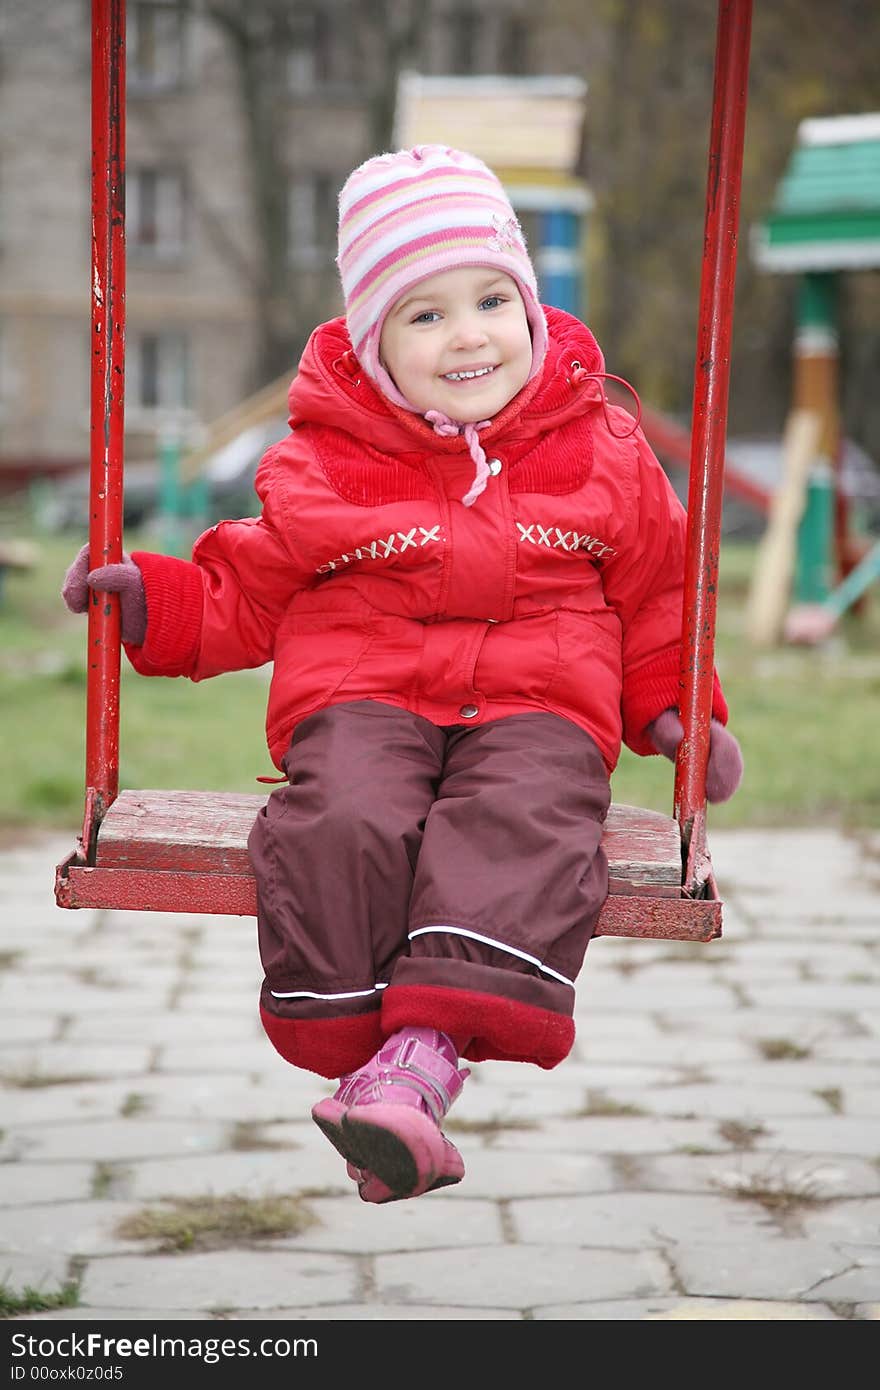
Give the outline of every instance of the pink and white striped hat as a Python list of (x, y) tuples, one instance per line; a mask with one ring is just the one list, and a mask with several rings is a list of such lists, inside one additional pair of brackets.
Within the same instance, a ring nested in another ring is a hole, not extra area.
[(349, 336), (362, 368), (385, 395), (406, 409), (414, 409), (398, 390), (379, 359), (379, 342), (385, 316), (400, 296), (422, 280), (446, 269), (484, 265), (509, 273), (520, 289), (532, 335), (533, 355), (529, 381), (541, 369), (547, 345), (547, 324), (538, 296), (537, 281), (515, 213), (499, 179), (481, 160), (467, 153), (440, 145), (426, 145), (372, 157), (353, 171), (339, 194), (338, 265), (344, 295)]

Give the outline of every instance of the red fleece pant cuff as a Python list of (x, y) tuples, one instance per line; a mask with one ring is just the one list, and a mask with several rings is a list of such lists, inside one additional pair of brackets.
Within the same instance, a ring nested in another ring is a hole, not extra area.
[(381, 1010), (382, 1033), (385, 1037), (408, 1025), (435, 1027), (453, 1037), (471, 1037), (463, 1055), (469, 1061), (501, 1060), (529, 1062), (547, 1070), (555, 1067), (568, 1055), (574, 1042), (575, 1028), (571, 1017), (502, 997), (468, 991), (428, 986), (392, 986), (383, 991)]
[(379, 1010), (354, 1016), (326, 1019), (302, 1019), (281, 1017), (271, 1013), (261, 1005), (260, 1012), (263, 1027), (270, 1041), (281, 1056), (292, 1065), (330, 1079), (335, 1080), (363, 1066), (378, 1050), (383, 1040)]

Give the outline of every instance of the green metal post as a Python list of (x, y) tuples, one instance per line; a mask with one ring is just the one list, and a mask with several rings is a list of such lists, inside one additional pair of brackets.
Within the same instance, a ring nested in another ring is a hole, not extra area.
[(180, 475), (181, 441), (177, 430), (167, 427), (160, 430), (158, 439), (159, 477), (159, 507), (162, 531), (162, 549), (167, 554), (180, 557), (182, 552), (181, 519), (183, 508), (183, 494)]
[(838, 276), (830, 272), (808, 272), (801, 277), (798, 298), (798, 319), (795, 344), (795, 401), (799, 406), (816, 411), (822, 419), (819, 452), (809, 474), (803, 513), (798, 532), (794, 579), (794, 598), (797, 603), (821, 603), (828, 595), (834, 583), (833, 555), (836, 488), (835, 460), (837, 432), (836, 383), (838, 351), (837, 311)]

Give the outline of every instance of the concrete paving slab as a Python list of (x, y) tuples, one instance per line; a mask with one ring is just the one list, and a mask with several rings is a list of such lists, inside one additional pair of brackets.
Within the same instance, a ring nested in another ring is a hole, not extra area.
[(20, 1160), (44, 1162), (65, 1159), (81, 1159), (97, 1163), (117, 1163), (135, 1159), (209, 1153), (222, 1147), (227, 1137), (226, 1126), (219, 1122), (158, 1120), (137, 1115), (132, 1117), (109, 1120), (90, 1119), (83, 1123), (68, 1123), (64, 1125), (14, 1126), (7, 1128), (0, 1139), (0, 1162), (6, 1162), (8, 1152)]
[(0, 1183), (0, 1232), (2, 1230), (4, 1208), (45, 1201), (77, 1201), (85, 1199), (91, 1195), (94, 1176), (94, 1165), (82, 1162), (66, 1162), (60, 1164), (9, 1163), (3, 1165)]
[(807, 1210), (800, 1217), (800, 1226), (805, 1236), (826, 1242), (847, 1242), (867, 1246), (867, 1253), (873, 1254), (875, 1264), (880, 1258), (880, 1244), (877, 1237), (880, 1232), (880, 1198), (870, 1199), (854, 1198), (848, 1201), (838, 1201), (815, 1210)]
[(37, 1255), (44, 1251), (53, 1255), (98, 1257), (110, 1254), (131, 1253), (142, 1248), (138, 1241), (119, 1236), (116, 1232), (118, 1224), (139, 1210), (138, 1205), (115, 1201), (49, 1202), (42, 1205), (22, 1206), (0, 1213), (0, 1252)]
[(360, 1281), (356, 1265), (342, 1256), (274, 1250), (269, 1258), (264, 1251), (239, 1249), (221, 1259), (209, 1253), (172, 1256), (111, 1257), (90, 1262), (83, 1276), (81, 1295), (84, 1305), (97, 1304), (107, 1307), (142, 1307), (161, 1320), (168, 1310), (193, 1308), (216, 1312), (237, 1307), (244, 1300), (253, 1309), (273, 1309), (286, 1300), (304, 1308), (314, 1304), (343, 1301), (356, 1295)]
[(587, 1246), (612, 1246), (616, 1249), (658, 1250), (689, 1243), (709, 1243), (723, 1235), (748, 1241), (755, 1237), (763, 1238), (771, 1224), (766, 1213), (756, 1205), (737, 1202), (723, 1196), (694, 1196), (686, 1203), (671, 1203), (665, 1193), (617, 1192), (612, 1195), (564, 1198), (541, 1198), (511, 1203), (510, 1215), (517, 1238), (525, 1244), (534, 1243)]
[(362, 1303), (341, 1304), (304, 1309), (295, 1307), (270, 1310), (239, 1310), (225, 1316), (224, 1321), (246, 1321), (251, 1320), (288, 1322), (301, 1320), (330, 1321), (348, 1320), (357, 1321), (443, 1321), (524, 1320), (518, 1310), (478, 1306), (448, 1306), (432, 1305), (415, 1307), (383, 1302), (370, 1304)]
[[(753, 1300), (810, 1301), (835, 1302), (834, 1287), (846, 1275), (851, 1264), (850, 1256), (831, 1245), (793, 1237), (782, 1239), (769, 1236), (763, 1241), (750, 1240), (747, 1244), (731, 1244), (727, 1241), (676, 1248), (670, 1255), (679, 1286), (689, 1294)], [(871, 1281), (863, 1277), (855, 1280), (848, 1301), (868, 1297), (859, 1290)]]
[(493, 1307), (533, 1310), (569, 1297), (575, 1288), (586, 1298), (638, 1296), (672, 1292), (671, 1276), (664, 1260), (652, 1252), (622, 1252), (616, 1249), (570, 1248), (561, 1260), (557, 1246), (537, 1244), (488, 1248), (475, 1247), (452, 1251), (434, 1250), (413, 1254), (379, 1255), (375, 1261), (376, 1290), (380, 1299), (425, 1304), (478, 1301)]
[[(27, 1315), (21, 1320), (91, 1322), (382, 1320), (877, 1320), (880, 1315), (880, 1083), (880, 1037), (877, 860), (866, 858), (869, 838), (822, 829), (713, 833), (712, 852), (725, 901), (725, 936), (710, 945), (599, 940), (590, 947), (576, 1002), (577, 1039), (571, 1058), (548, 1074), (497, 1062), (478, 1065), (447, 1125), (468, 1166), (465, 1182), (419, 1200), (374, 1207), (359, 1201), (344, 1165), (309, 1119), (309, 1108), (333, 1084), (287, 1067), (262, 1035), (256, 1011), (259, 970), (252, 920), (180, 914), (63, 912), (51, 901), (54, 866), (72, 845), (59, 837), (0, 851), (0, 895), (8, 906), (0, 926), (0, 1131), (0, 1275), (14, 1291), (43, 1276), (58, 1289), (73, 1271), (81, 1277), (77, 1307)], [(301, 1194), (320, 1222), (298, 1237), (168, 1255), (117, 1234), (120, 1219), (167, 1196), (266, 1195)], [(34, 990), (48, 971), (64, 988), (41, 1013), (31, 1006)]]
[(779, 1303), (753, 1300), (687, 1299), (668, 1298), (564, 1305), (535, 1310), (535, 1319), (572, 1320), (841, 1320), (831, 1309), (820, 1304)]
[(452, 1249), (479, 1246), (504, 1246), (506, 1238), (503, 1214), (497, 1202), (468, 1198), (463, 1206), (453, 1205), (450, 1191), (440, 1189), (421, 1202), (394, 1202), (382, 1208), (359, 1200), (353, 1211), (351, 1189), (337, 1198), (308, 1198), (308, 1206), (317, 1222), (300, 1236), (282, 1237), (273, 1241), (273, 1247), (279, 1249), (304, 1249), (369, 1256), (374, 1254), (418, 1251), (429, 1247)]
[(677, 1193), (723, 1191), (744, 1193), (757, 1187), (806, 1191), (825, 1198), (856, 1197), (872, 1197), (880, 1193), (880, 1168), (869, 1161), (845, 1155), (818, 1155), (811, 1153), (792, 1153), (781, 1156), (774, 1147), (760, 1148), (765, 1136), (758, 1136), (752, 1151), (728, 1149), (725, 1154), (670, 1154), (641, 1157), (638, 1161), (638, 1183), (643, 1188)]

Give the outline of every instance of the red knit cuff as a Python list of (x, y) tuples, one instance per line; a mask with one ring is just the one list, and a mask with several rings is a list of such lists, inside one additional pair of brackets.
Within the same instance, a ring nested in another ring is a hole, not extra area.
[(143, 576), (147, 610), (147, 628), (144, 643), (140, 646), (125, 644), (126, 653), (133, 667), (143, 675), (181, 676), (191, 674), (198, 654), (202, 624), (203, 588), (201, 572), (194, 563), (174, 557), (136, 550), (131, 557), (139, 567)]
[(406, 1026), (434, 1027), (454, 1037), (469, 1037), (471, 1041), (462, 1054), (468, 1061), (498, 1060), (528, 1062), (545, 1069), (552, 1069), (566, 1058), (574, 1042), (575, 1029), (572, 1017), (499, 996), (465, 990), (428, 986), (390, 986), (383, 992), (381, 1011), (382, 1032), (385, 1037)]
[(261, 1022), (269, 1040), (281, 1056), (293, 1065), (330, 1079), (335, 1080), (365, 1065), (381, 1047), (383, 1039), (379, 1008), (364, 1014), (325, 1019), (284, 1018), (270, 1012), (260, 1005)]
[[(666, 708), (679, 708), (680, 696), (679, 672), (680, 666), (680, 652), (678, 647), (667, 650), (625, 678), (623, 701), (623, 736), (628, 748), (640, 755), (654, 755), (657, 751), (645, 734), (646, 727)], [(717, 671), (713, 671), (712, 717), (726, 726), (728, 718), (728, 708)]]

